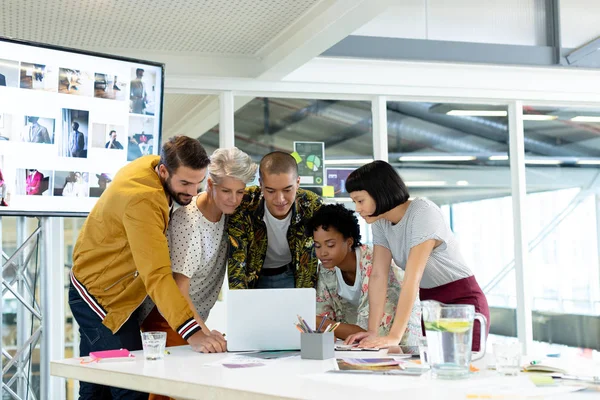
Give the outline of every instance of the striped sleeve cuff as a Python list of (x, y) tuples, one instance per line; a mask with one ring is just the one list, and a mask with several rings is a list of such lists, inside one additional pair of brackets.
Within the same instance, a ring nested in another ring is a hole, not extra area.
[(179, 334), (184, 340), (188, 340), (190, 336), (191, 336), (202, 329), (201, 328), (198, 324), (194, 319), (195, 318), (190, 318), (181, 325), (177, 330)]

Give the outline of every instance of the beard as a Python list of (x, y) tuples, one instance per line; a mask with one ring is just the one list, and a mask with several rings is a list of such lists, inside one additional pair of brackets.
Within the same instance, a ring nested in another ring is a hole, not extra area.
[(170, 197), (170, 198), (178, 204), (182, 206), (185, 206), (191, 203), (193, 197), (190, 197), (189, 200), (183, 200), (189, 196), (187, 193), (178, 193), (172, 188), (171, 181), (171, 177), (168, 177), (163, 184), (163, 187), (165, 191)]

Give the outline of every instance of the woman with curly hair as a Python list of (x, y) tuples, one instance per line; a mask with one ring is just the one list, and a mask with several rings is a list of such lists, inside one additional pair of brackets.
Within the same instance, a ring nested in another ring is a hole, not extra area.
[[(368, 297), (369, 281), (372, 269), (372, 247), (362, 244), (358, 220), (352, 211), (339, 204), (323, 205), (308, 223), (307, 229), (313, 236), (317, 256), (320, 261), (317, 290), (317, 324), (321, 324), (324, 317), (323, 327), (336, 322), (341, 322), (334, 334), (339, 338), (344, 339), (355, 333), (365, 332), (368, 327), (369, 307)], [(392, 263), (388, 277), (388, 294), (384, 312), (379, 324), (379, 331), (383, 336), (388, 333), (393, 321), (400, 292), (404, 272)], [(420, 309), (418, 302), (414, 306), (406, 332), (399, 342), (403, 351), (407, 353), (418, 352), (418, 341), (421, 336)]]

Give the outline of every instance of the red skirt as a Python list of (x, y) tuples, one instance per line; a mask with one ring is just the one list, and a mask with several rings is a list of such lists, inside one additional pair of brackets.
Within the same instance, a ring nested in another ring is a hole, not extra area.
[[(486, 334), (489, 334), (490, 322), (490, 315), (487, 300), (482, 290), (473, 275), (447, 284), (428, 289), (420, 288), (420, 300), (434, 300), (446, 304), (470, 304), (474, 306), (476, 312), (485, 316), (487, 320)], [(472, 351), (479, 351), (480, 343), (481, 329), (479, 321), (475, 321), (473, 331), (473, 336)], [(423, 333), (425, 334), (424, 326)]]

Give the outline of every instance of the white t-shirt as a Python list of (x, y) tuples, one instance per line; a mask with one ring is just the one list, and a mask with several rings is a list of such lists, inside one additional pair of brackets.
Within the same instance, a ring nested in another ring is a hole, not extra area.
[(227, 238), (224, 234), (225, 224), (225, 214), (216, 222), (212, 222), (206, 219), (196, 205), (197, 197), (196, 195), (191, 203), (174, 211), (169, 223), (167, 235), (173, 272), (182, 274), (190, 279), (189, 295), (198, 313), (204, 321), (208, 318), (210, 310), (214, 306), (223, 283), (226, 268), (227, 254)]
[(289, 244), (287, 238), (287, 234), (290, 224), (292, 212), (289, 212), (287, 216), (281, 220), (274, 217), (269, 211), (267, 206), (265, 205), (264, 223), (266, 224), (268, 244), (265, 260), (262, 268), (278, 268), (288, 264), (292, 261), (291, 253), (289, 248)]
[(338, 295), (344, 299), (348, 301), (353, 305), (357, 307), (359, 306), (360, 299), (361, 293), (361, 283), (363, 280), (363, 276), (361, 275), (360, 264), (360, 260), (361, 254), (360, 247), (357, 247), (355, 251), (356, 259), (356, 271), (355, 280), (353, 286), (349, 286), (343, 279), (342, 272), (336, 265), (335, 270), (337, 279)]

